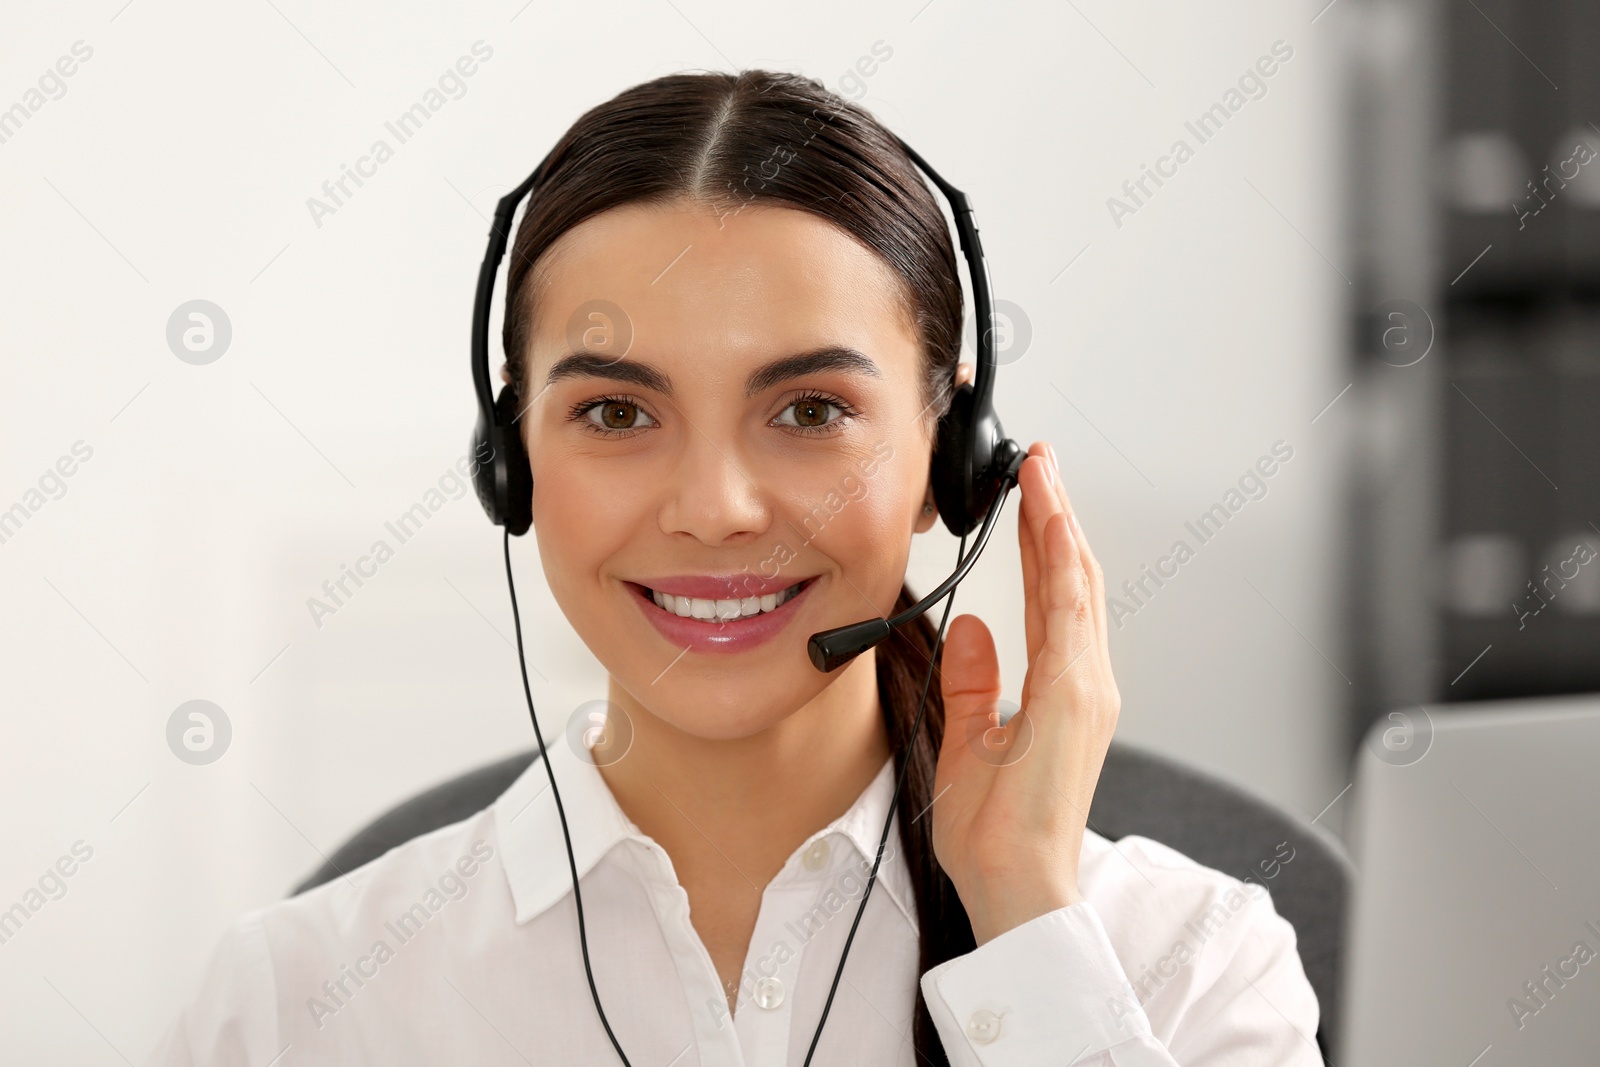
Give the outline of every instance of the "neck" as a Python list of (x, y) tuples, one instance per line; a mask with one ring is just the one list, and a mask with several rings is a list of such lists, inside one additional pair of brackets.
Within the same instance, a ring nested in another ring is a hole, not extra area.
[(707, 739), (684, 733), (640, 706), (612, 678), (609, 698), (630, 713), (635, 733), (626, 757), (599, 768), (623, 812), (667, 852), (683, 885), (733, 879), (762, 890), (804, 839), (848, 810), (875, 777), (891, 754), (877, 691), (875, 650), (869, 650), (846, 666), (840, 676), (806, 705), (759, 733), (731, 740)]

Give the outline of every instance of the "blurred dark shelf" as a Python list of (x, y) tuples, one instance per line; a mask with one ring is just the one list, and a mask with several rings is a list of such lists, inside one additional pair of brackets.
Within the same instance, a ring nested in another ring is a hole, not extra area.
[[(1349, 638), (1355, 664), (1350, 714), (1354, 747), (1370, 724), (1400, 703), (1446, 703), (1600, 692), (1600, 3), (1595, 0), (1402, 0), (1393, 8), (1417, 48), (1396, 63), (1389, 20), (1373, 24), (1373, 63), (1355, 84), (1354, 220), (1368, 300), (1351, 321), (1350, 353), (1371, 387), (1376, 438), (1353, 494)], [(1580, 540), (1596, 557), (1533, 614), (1547, 571)], [(1433, 346), (1406, 363), (1413, 324)]]
[(1441, 472), (1435, 511), (1442, 572), (1435, 609), (1439, 637), (1436, 688), (1441, 700), (1454, 702), (1600, 691), (1600, 609), (1594, 584), (1600, 577), (1600, 559), (1588, 563), (1542, 607), (1535, 590), (1556, 588), (1546, 567), (1569, 541), (1600, 549), (1600, 188), (1600, 68), (1600, 7), (1591, 0), (1478, 0), (1441, 6), (1445, 46), (1442, 59), (1444, 168), (1436, 191), (1442, 363), (1438, 389)]
[(1588, 209), (1566, 209), (1557, 201), (1521, 228), (1509, 209), (1504, 216), (1475, 214), (1446, 210), (1442, 230), (1442, 268), (1448, 276), (1441, 281), (1448, 301), (1541, 299), (1562, 296), (1583, 299), (1600, 298), (1600, 212)]
[(1600, 617), (1560, 616), (1554, 604), (1527, 620), (1521, 631), (1508, 603), (1505, 619), (1446, 617), (1439, 687), (1447, 703), (1600, 691)]

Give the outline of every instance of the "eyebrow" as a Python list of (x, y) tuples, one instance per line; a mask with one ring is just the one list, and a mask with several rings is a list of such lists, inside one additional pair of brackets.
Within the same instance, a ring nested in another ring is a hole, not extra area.
[[(825, 346), (820, 348), (774, 360), (758, 368), (749, 375), (745, 389), (745, 397), (752, 397), (782, 382), (812, 374), (839, 371), (881, 379), (883, 375), (877, 364), (858, 350), (842, 346)], [(593, 378), (623, 381), (670, 396), (674, 393), (671, 377), (650, 364), (624, 359), (611, 359), (587, 353), (572, 353), (562, 358), (553, 365), (546, 380), (545, 389), (562, 379)]]

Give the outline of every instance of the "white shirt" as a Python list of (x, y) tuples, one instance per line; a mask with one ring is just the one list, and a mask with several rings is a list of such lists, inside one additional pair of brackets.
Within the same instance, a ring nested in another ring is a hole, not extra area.
[[(537, 759), (490, 808), (408, 842), (342, 878), (241, 916), (215, 949), (198, 993), (171, 1025), (149, 1064), (296, 1067), (360, 1064), (588, 1065), (618, 1063), (592, 1000), (582, 960), (566, 848), (545, 767)], [(918, 981), (953, 1067), (1322, 1065), (1314, 1040), (1320, 1009), (1300, 964), (1293, 927), (1275, 912), (1266, 889), (1212, 870), (1153, 840), (1085, 834), (1078, 878), (1083, 902), (1035, 918), (919, 976), (916, 906), (901, 852), (898, 815), (812, 1064), (915, 1065), (910, 1036)], [(806, 840), (765, 888), (733, 1017), (711, 958), (690, 921), (688, 900), (665, 851), (625, 816), (597, 768), (556, 739), (548, 748), (572, 835), (594, 978), (611, 1027), (633, 1067), (777, 1067), (802, 1065), (867, 880), (894, 786), (893, 758), (847, 812)]]

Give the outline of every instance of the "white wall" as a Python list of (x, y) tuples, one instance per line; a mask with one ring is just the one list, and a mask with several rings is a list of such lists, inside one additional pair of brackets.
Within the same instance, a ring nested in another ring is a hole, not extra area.
[[(0, 508), (11, 506), (80, 439), (94, 454), (0, 551), (0, 656), (6, 744), (0, 786), (0, 908), (11, 905), (80, 838), (94, 853), (0, 952), (0, 1024), (10, 1061), (138, 1062), (192, 986), (218, 932), (240, 911), (275, 899), (365, 820), (424, 785), (532, 743), (516, 671), (498, 539), (470, 495), (451, 502), (335, 616), (315, 627), (304, 603), (463, 455), (473, 415), (466, 357), (471, 297), (491, 209), (581, 111), (632, 84), (675, 69), (769, 65), (839, 81), (881, 39), (894, 53), (868, 81), (864, 102), (973, 198), (998, 295), (1027, 309), (1034, 340), (999, 378), (999, 407), (1012, 437), (1054, 442), (1083, 523), (1114, 586), (1155, 560), (1279, 438), (1295, 450), (1269, 486), (1112, 637), (1124, 708), (1120, 734), (1211, 769), (1311, 817), (1345, 785), (1335, 728), (1344, 689), (1335, 623), (1340, 488), (1352, 397), (1310, 422), (1344, 385), (1336, 97), (1341, 13), (1308, 3), (1138, 4), (823, 3), (758, 14), (736, 2), (437, 6), (188, 3), (110, 0), (86, 6), (10, 8), (0, 38), (0, 108), (13, 105), (79, 39), (94, 53), (0, 148), (5, 234), (0, 244)], [(556, 723), (604, 683), (596, 663), (553, 608), (530, 540), (514, 544), (542, 722)], [(480, 38), (494, 56), (338, 213), (314, 225), (305, 203)], [(1114, 226), (1105, 201), (1176, 140), (1278, 38), (1295, 57), (1135, 215)], [(1000, 639), (1013, 699), (1024, 672), (1014, 499), (956, 609), (982, 614)], [(235, 731), (227, 756), (208, 767), (181, 763), (166, 746), (167, 717), (195, 697), (220, 704)], [(207, 367), (179, 362), (164, 339), (169, 314), (196, 297), (220, 304), (234, 327), (230, 350)], [(912, 584), (927, 589), (947, 571), (955, 543), (941, 529), (918, 541)]]

